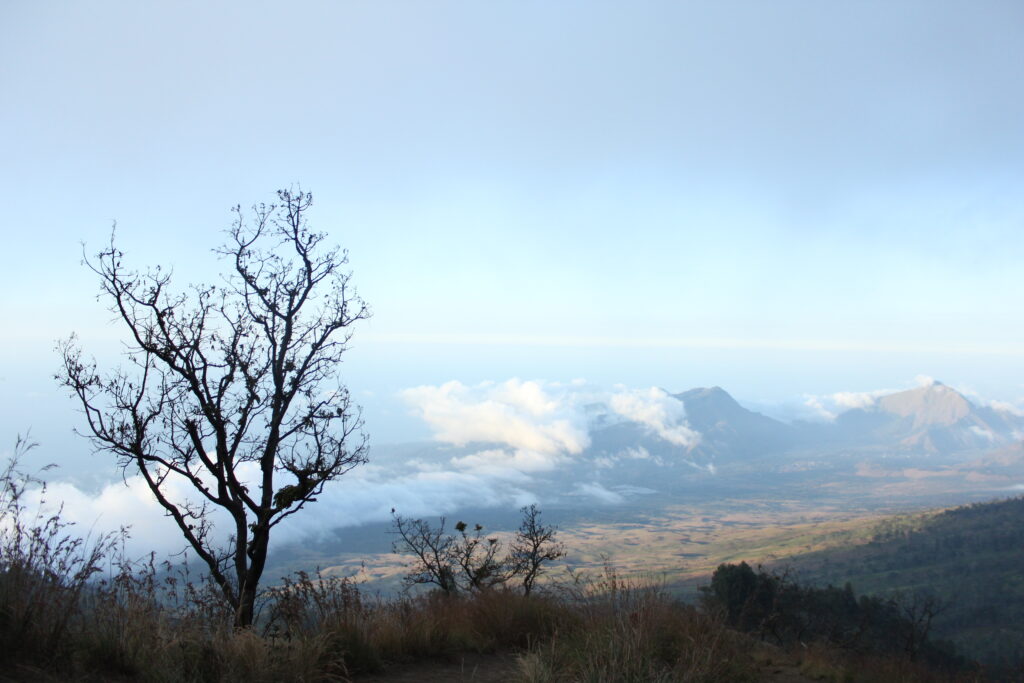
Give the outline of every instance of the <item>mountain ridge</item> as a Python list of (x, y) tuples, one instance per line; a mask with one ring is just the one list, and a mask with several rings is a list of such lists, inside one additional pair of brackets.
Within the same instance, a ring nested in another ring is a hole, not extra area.
[(870, 406), (853, 408), (838, 415), (833, 424), (842, 431), (841, 438), (851, 443), (893, 444), (897, 449), (936, 454), (946, 454), (990, 448), (1019, 440), (1019, 431), (1024, 424), (1019, 416), (987, 406), (978, 406), (960, 392), (940, 382), (933, 382), (923, 386), (880, 396)]
[(698, 387), (668, 395), (684, 404), (687, 425), (700, 434), (700, 441), (687, 450), (687, 457), (696, 462), (724, 462), (783, 454), (801, 449), (883, 448), (893, 452), (924, 455), (951, 455), (982, 452), (1019, 442), (1024, 431), (1024, 418), (1010, 411), (975, 403), (955, 389), (936, 380), (921, 386), (874, 397), (869, 404), (850, 408), (826, 422), (795, 421), (787, 423), (745, 408), (720, 386)]

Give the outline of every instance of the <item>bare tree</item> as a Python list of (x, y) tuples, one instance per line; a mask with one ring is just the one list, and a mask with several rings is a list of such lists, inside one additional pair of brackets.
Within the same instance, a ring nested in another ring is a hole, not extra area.
[(407, 586), (431, 583), (448, 595), (461, 591), (480, 592), (495, 588), (517, 578), (521, 581), (525, 596), (530, 594), (538, 577), (542, 575), (546, 564), (565, 556), (564, 545), (554, 540), (557, 528), (541, 524), (539, 507), (532, 505), (521, 509), (523, 519), (510, 544), (508, 553), (503, 555), (501, 540), (484, 535), (482, 525), (476, 524), (471, 528), (460, 520), (455, 526), (456, 535), (445, 533), (445, 517), (440, 518), (440, 525), (435, 528), (422, 519), (408, 519), (393, 513), (394, 552), (414, 555), (413, 565), (404, 580)]
[(476, 524), (471, 533), (466, 522), (458, 521), (454, 527), (458, 535), (445, 533), (446, 520), (442, 516), (436, 529), (423, 519), (408, 519), (393, 512), (394, 552), (414, 555), (413, 563), (404, 581), (407, 587), (423, 584), (432, 584), (444, 593), (451, 595), (461, 591), (480, 592), (502, 584), (510, 578), (508, 560), (499, 557), (501, 544), (496, 537), (484, 537), (482, 525)]
[(468, 525), (460, 520), (455, 527), (459, 535), (453, 546), (455, 558), (467, 588), (472, 591), (483, 591), (502, 584), (510, 578), (508, 561), (499, 557), (502, 543), (495, 537), (484, 537), (481, 524), (475, 524), (472, 533), (467, 533)]
[(566, 555), (565, 545), (555, 540), (557, 528), (553, 526), (545, 526), (540, 519), (540, 511), (536, 503), (521, 509), (523, 517), (521, 524), (511, 544), (509, 554), (513, 575), (520, 577), (525, 595), (529, 596), (538, 577), (543, 574), (545, 563), (557, 560)]
[(890, 603), (902, 619), (902, 626), (904, 645), (904, 650), (912, 661), (916, 661), (927, 643), (934, 619), (946, 611), (950, 605), (933, 593), (921, 590), (915, 590), (908, 592), (896, 591), (890, 599)]
[(458, 592), (457, 574), (457, 562), (455, 550), (455, 538), (445, 533), (445, 518), (441, 516), (438, 528), (433, 527), (424, 519), (408, 519), (397, 514), (392, 510), (395, 539), (393, 546), (394, 552), (411, 554), (415, 557), (413, 567), (403, 580), (407, 587), (416, 585), (433, 584), (446, 595)]
[[(138, 472), (204, 564), (234, 611), (236, 627), (250, 626), (273, 527), (317, 498), (325, 485), (366, 460), (367, 446), (359, 411), (336, 376), (356, 322), (369, 317), (369, 310), (351, 286), (346, 252), (324, 247), (325, 234), (311, 231), (305, 219), (313, 199), (308, 192), (281, 190), (276, 204), (255, 204), (250, 217), (237, 205), (226, 244), (215, 251), (231, 265), (221, 284), (193, 286), (173, 293), (169, 272), (158, 267), (141, 273), (127, 268), (112, 236), (110, 246), (85, 263), (101, 278), (101, 295), (130, 333), (125, 366), (101, 375), (94, 361), (85, 361), (74, 336), (60, 345), (64, 365), (56, 377), (82, 405), (93, 446), (116, 456), (123, 469)], [(174, 496), (175, 485), (183, 483), (190, 496)], [(228, 536), (215, 531), (226, 521)]]

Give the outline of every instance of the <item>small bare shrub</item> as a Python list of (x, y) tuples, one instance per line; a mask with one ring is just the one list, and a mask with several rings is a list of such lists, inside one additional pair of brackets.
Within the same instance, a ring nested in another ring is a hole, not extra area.
[[(54, 512), (46, 512), (46, 484), (36, 476), (25, 473), (19, 467), (20, 462), (37, 444), (18, 436), (13, 453), (0, 472), (0, 663), (30, 662), (50, 665), (68, 656), (68, 632), (80, 611), (80, 601), (93, 575), (101, 571), (106, 557), (125, 533), (104, 535), (91, 540), (73, 535), (70, 530), (71, 524), (61, 518), (61, 507)], [(40, 503), (30, 509), (26, 496), (33, 489), (39, 493)]]

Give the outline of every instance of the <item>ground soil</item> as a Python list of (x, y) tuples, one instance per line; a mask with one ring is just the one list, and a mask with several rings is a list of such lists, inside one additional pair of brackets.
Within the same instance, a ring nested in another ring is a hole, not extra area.
[(471, 681), (475, 683), (508, 683), (518, 671), (517, 655), (511, 653), (485, 654), (467, 653), (454, 656), (448, 661), (431, 661), (389, 666), (384, 672), (355, 678), (356, 683), (435, 683)]
[[(357, 677), (354, 683), (434, 683), (471, 681), (475, 683), (507, 683), (519, 672), (518, 657), (515, 653), (483, 654), (469, 653), (457, 656), (449, 661), (430, 661), (391, 666), (382, 673)], [(810, 683), (816, 680), (801, 673), (799, 662), (777, 650), (768, 654), (762, 651), (756, 652), (755, 659), (759, 673), (758, 680), (774, 683)]]

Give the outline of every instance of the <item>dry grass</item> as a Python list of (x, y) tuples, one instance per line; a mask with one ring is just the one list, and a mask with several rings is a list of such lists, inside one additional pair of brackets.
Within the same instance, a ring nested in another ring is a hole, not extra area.
[(818, 644), (812, 644), (793, 651), (794, 658), (798, 663), (799, 671), (809, 679), (831, 683), (872, 683), (881, 682), (904, 683), (962, 683), (985, 680), (979, 672), (949, 672), (937, 671), (923, 664), (913, 662), (906, 658), (841, 651)]
[(658, 582), (623, 578), (607, 565), (602, 573), (592, 578), (583, 578), (564, 590), (561, 605), (575, 616), (566, 628), (535, 647), (521, 661), (522, 681), (538, 682), (573, 681), (600, 683), (615, 681), (743, 681), (752, 677), (749, 659), (741, 648), (743, 637), (726, 630), (720, 620), (673, 599)]
[[(219, 601), (216, 592), (177, 577), (160, 579), (161, 573), (153, 564), (120, 566), (112, 578), (89, 582), (82, 573), (36, 585), (28, 608), (16, 599), (15, 578), (41, 571), (39, 566), (20, 566), (16, 554), (4, 556), (0, 612), (19, 617), (0, 621), (0, 637), (15, 646), (4, 650), (5, 668), (15, 678), (78, 680), (196, 681), (345, 681), (393, 663), (454, 658), (461, 653), (520, 652), (523, 681), (602, 681), (739, 680), (736, 667), (723, 659), (742, 660), (732, 643), (736, 637), (692, 608), (677, 604), (657, 588), (630, 583), (609, 572), (592, 581), (582, 580), (563, 586), (561, 591), (527, 597), (507, 589), (451, 596), (432, 594), (385, 599), (365, 596), (351, 580), (300, 574), (267, 593), (259, 627), (242, 631), (231, 629), (231, 611)], [(50, 634), (51, 651), (23, 645), (40, 634)]]
[[(751, 656), (751, 639), (729, 630), (717, 616), (674, 600), (659, 582), (623, 577), (609, 566), (591, 576), (573, 575), (528, 597), (500, 588), (473, 593), (405, 595), (388, 599), (365, 594), (353, 580), (300, 573), (265, 592), (256, 627), (245, 630), (232, 629), (233, 613), (213, 586), (150, 560), (140, 564), (125, 561), (116, 536), (85, 540), (75, 537), (58, 512), (48, 516), (26, 509), (23, 492), (42, 483), (17, 471), (17, 457), (31, 447), (20, 441), (13, 460), (0, 474), (0, 680), (204, 682), (337, 682), (380, 671), (392, 663), (452, 660), (465, 653), (518, 653), (520, 682), (758, 681), (759, 665)], [(825, 680), (850, 680), (852, 668), (826, 651), (812, 651), (801, 659), (805, 677)], [(859, 670), (876, 672), (876, 680), (915, 680), (904, 663), (881, 660)]]

